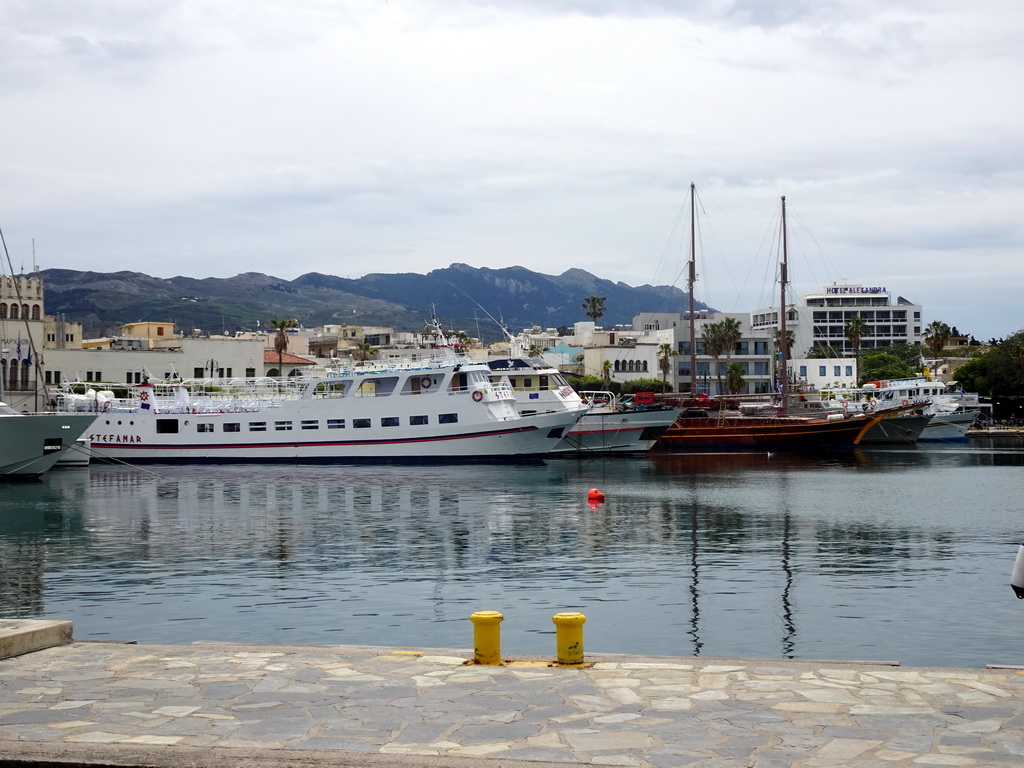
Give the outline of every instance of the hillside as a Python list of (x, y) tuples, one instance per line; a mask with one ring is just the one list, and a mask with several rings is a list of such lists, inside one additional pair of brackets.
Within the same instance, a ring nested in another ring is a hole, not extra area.
[(426, 273), (372, 274), (353, 280), (312, 272), (290, 281), (258, 273), (243, 273), (230, 278), (158, 278), (135, 272), (104, 273), (55, 269), (41, 271), (45, 286), (47, 313), (84, 323), (87, 338), (112, 333), (119, 324), (144, 320), (174, 322), (180, 332), (197, 328), (208, 334), (257, 329), (273, 318), (294, 317), (307, 328), (332, 323), (393, 326), (399, 330), (420, 330), (434, 308), (445, 325), (491, 341), (501, 336), (490, 315), (503, 321), (514, 331), (530, 326), (559, 327), (587, 319), (583, 309), (583, 299), (594, 294), (606, 297), (606, 313), (599, 323), (606, 326), (630, 322), (637, 312), (680, 312), (686, 310), (686, 293), (672, 286), (631, 286), (606, 280), (575, 268), (554, 277), (518, 267), (477, 269), (462, 263)]

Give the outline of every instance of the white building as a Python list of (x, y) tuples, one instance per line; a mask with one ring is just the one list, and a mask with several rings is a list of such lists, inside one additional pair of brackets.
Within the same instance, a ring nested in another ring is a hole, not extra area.
[[(844, 356), (853, 356), (855, 350), (844, 334), (846, 326), (857, 315), (865, 321), (868, 331), (861, 341), (861, 351), (898, 344), (920, 344), (922, 337), (922, 306), (914, 304), (901, 296), (894, 296), (886, 287), (834, 284), (822, 288), (821, 292), (805, 295), (798, 306), (787, 306), (786, 328), (793, 332), (795, 341), (793, 351), (795, 355), (804, 355), (813, 347), (831, 346), (843, 352)], [(756, 330), (766, 330), (772, 337), (779, 326), (778, 306), (755, 311), (751, 316), (751, 327)]]

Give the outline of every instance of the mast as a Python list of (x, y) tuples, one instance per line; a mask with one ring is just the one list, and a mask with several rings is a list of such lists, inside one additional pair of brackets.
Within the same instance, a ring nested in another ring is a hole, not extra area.
[(692, 181), (690, 186), (691, 206), (690, 255), (688, 270), (687, 287), (689, 308), (690, 366), (690, 396), (695, 397), (697, 393), (696, 388), (696, 347), (694, 309), (694, 299), (693, 292), (696, 279), (695, 262), (695, 185)]
[(788, 414), (788, 352), (786, 320), (786, 291), (788, 279), (788, 270), (787, 266), (788, 254), (786, 219), (786, 198), (782, 195), (781, 202), (781, 228), (782, 242), (780, 272), (780, 306), (779, 329), (780, 362), (781, 392), (781, 414)]

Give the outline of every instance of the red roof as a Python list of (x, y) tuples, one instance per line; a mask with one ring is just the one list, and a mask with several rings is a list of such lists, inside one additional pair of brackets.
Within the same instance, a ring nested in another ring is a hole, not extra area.
[[(316, 365), (315, 361), (304, 358), (285, 352), (281, 355), (280, 360), (282, 364), (297, 365)], [(264, 349), (264, 364), (277, 365), (279, 361), (278, 353), (271, 349)]]

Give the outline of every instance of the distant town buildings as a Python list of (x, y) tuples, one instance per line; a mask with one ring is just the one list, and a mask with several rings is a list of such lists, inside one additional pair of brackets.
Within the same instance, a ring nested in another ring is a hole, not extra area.
[[(274, 351), (274, 332), (241, 332), (233, 336), (204, 334), (200, 329), (177, 330), (172, 323), (148, 320), (124, 324), (113, 337), (83, 339), (81, 323), (45, 314), (43, 282), (38, 275), (0, 277), (0, 397), (19, 408), (39, 408), (36, 384), (55, 386), (71, 381), (136, 384), (148, 376), (158, 378), (220, 378), (299, 375), (332, 358), (416, 359), (428, 355), (435, 340), (427, 334), (399, 332), (388, 326), (325, 325), (317, 328), (288, 330), (288, 351), (280, 356)], [(779, 309), (767, 308), (748, 313), (695, 312), (695, 369), (691, 359), (689, 317), (680, 313), (638, 313), (629, 324), (602, 329), (593, 322), (577, 322), (568, 334), (538, 327), (522, 330), (517, 341), (527, 355), (541, 356), (564, 372), (621, 382), (663, 379), (661, 360), (671, 349), (667, 386), (674, 391), (688, 392), (693, 379), (696, 391), (713, 395), (726, 392), (729, 366), (738, 366), (744, 393), (769, 393), (777, 387)], [(867, 330), (861, 340), (862, 352), (893, 344), (921, 344), (923, 308), (883, 287), (832, 284), (786, 308), (788, 328), (794, 339), (787, 373), (792, 381), (810, 386), (854, 386), (857, 379), (853, 347), (844, 330), (854, 317), (861, 317)], [(738, 326), (740, 338), (732, 349), (713, 357), (704, 346), (704, 329), (730, 317)], [(476, 359), (510, 354), (510, 343), (501, 342), (485, 347), (469, 338), (465, 352)], [(840, 353), (835, 359), (807, 359), (809, 349), (829, 347)]]

